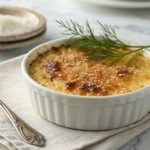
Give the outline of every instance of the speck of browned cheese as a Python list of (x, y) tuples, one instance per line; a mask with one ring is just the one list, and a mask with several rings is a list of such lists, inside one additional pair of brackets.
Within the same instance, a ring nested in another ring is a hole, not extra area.
[(42, 54), (39, 54), (37, 58), (30, 64), (29, 70), (29, 74), (33, 80), (46, 87), (53, 90), (61, 92), (75, 95), (88, 96), (99, 96), (116, 95), (134, 91), (143, 87), (150, 84), (150, 59), (145, 57), (142, 55), (139, 56), (136, 67), (128, 67), (123, 65), (125, 59), (118, 63), (111, 65), (107, 63), (100, 61), (88, 61), (86, 54), (70, 46), (62, 46), (58, 48), (52, 48)]

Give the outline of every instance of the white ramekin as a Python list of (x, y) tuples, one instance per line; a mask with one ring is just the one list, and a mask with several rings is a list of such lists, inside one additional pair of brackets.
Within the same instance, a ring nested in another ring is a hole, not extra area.
[(25, 57), (22, 63), (22, 71), (27, 81), (28, 86), (30, 94), (34, 109), (38, 112), (39, 115), (53, 123), (63, 126), (71, 128), (87, 130), (104, 130), (117, 128), (125, 126), (133, 123), (139, 120), (149, 112), (150, 108), (150, 85), (147, 86), (139, 90), (125, 94), (118, 95), (112, 96), (81, 96), (71, 95), (55, 91), (44, 87), (34, 81), (28, 74), (28, 70), (29, 66), (33, 60), (37, 57), (39, 53), (43, 53), (52, 47), (58, 47), (62, 45), (68, 44), (69, 40), (67, 39), (59, 39), (57, 40), (51, 41), (43, 44), (35, 48), (28, 53)]

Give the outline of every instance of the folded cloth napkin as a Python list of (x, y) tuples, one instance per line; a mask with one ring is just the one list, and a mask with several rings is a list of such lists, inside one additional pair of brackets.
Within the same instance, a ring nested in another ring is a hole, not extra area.
[[(28, 96), (28, 89), (23, 76), (21, 72), (21, 62), (24, 56), (21, 56), (14, 59), (4, 62), (0, 64), (0, 99), (2, 100), (17, 114), (26, 122), (45, 136), (46, 140), (46, 147), (42, 148), (30, 145), (24, 142), (20, 138), (12, 125), (5, 114), (0, 109), (0, 143), (5, 146), (9, 149), (14, 150), (18, 149), (21, 150), (41, 150), (39, 149), (48, 150), (80, 150), (78, 149), (85, 150), (115, 150), (119, 148), (146, 130), (150, 127), (150, 113), (138, 122), (132, 125), (117, 129), (105, 131), (86, 131), (76, 130), (70, 129), (53, 124), (46, 120), (40, 117), (32, 108), (30, 100)], [(5, 139), (5, 143), (4, 140)]]

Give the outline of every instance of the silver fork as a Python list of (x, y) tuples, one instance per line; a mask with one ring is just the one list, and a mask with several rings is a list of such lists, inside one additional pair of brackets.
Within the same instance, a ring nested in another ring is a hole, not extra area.
[(43, 136), (44, 135), (42, 135), (34, 129), (31, 127), (21, 119), (7, 106), (0, 100), (0, 105), (3, 110), (6, 114), (12, 123), (18, 133), (22, 139), (23, 140), (27, 143), (32, 144), (30, 145), (43, 146), (45, 145), (45, 140)]

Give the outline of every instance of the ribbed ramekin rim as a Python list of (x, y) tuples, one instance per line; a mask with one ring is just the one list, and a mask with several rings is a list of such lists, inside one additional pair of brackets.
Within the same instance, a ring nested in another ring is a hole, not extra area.
[(147, 89), (145, 88), (150, 87), (150, 85), (148, 85), (144, 87), (134, 91), (122, 94), (115, 95), (101, 96), (84, 96), (69, 94), (53, 90), (45, 87), (41, 85), (32, 79), (29, 75), (26, 69), (27, 61), (30, 55), (32, 55), (32, 52), (33, 54), (35, 50), (39, 49), (39, 48), (51, 43), (64, 40), (68, 40), (70, 38), (60, 38), (58, 39), (46, 42), (37, 46), (27, 53), (23, 59), (21, 66), (21, 69), (23, 74), (30, 83), (31, 83), (41, 90), (45, 90), (46, 92), (50, 92), (55, 93), (59, 95), (66, 96), (71, 98), (71, 97), (75, 98), (79, 98), (88, 99), (88, 98), (93, 99), (109, 99), (117, 97), (120, 97), (120, 101), (122, 97), (127, 96), (141, 92), (141, 91)]

